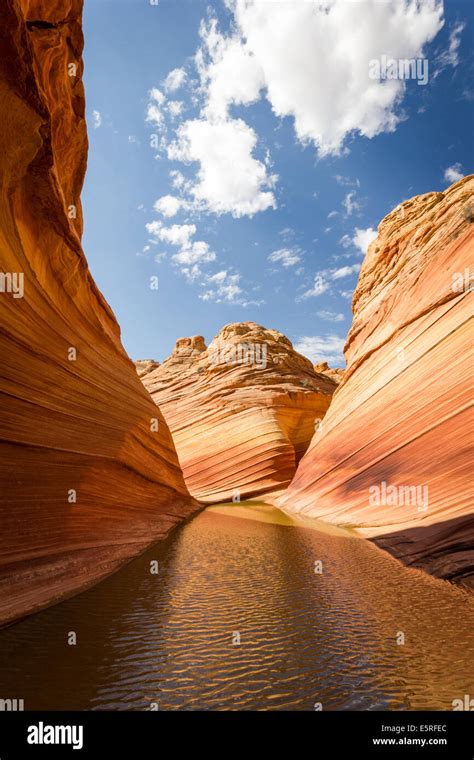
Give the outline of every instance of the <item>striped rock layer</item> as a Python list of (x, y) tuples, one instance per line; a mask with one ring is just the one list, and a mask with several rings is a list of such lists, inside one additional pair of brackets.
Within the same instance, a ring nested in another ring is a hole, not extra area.
[(423, 567), (436, 576), (456, 580), (467, 585), (474, 584), (474, 518), (469, 469), (472, 459), (473, 416), (472, 411), (472, 295), (468, 268), (473, 266), (474, 177), (466, 177), (441, 193), (429, 193), (411, 199), (390, 213), (379, 225), (377, 239), (370, 245), (353, 298), (353, 322), (345, 348), (347, 368), (320, 431), (316, 433), (287, 492), (278, 504), (287, 511), (312, 516), (331, 523), (351, 525), (411, 565)]
[(279, 492), (288, 485), (312, 437), (316, 422), (324, 416), (336, 385), (332, 380), (314, 371), (310, 361), (294, 351), (291, 343), (281, 332), (266, 329), (252, 322), (226, 325), (207, 348), (201, 336), (179, 339), (171, 356), (159, 367), (141, 376), (142, 381), (160, 408), (171, 430), (187, 485), (192, 495), (204, 503), (209, 503)]
[[(0, 624), (5, 624), (92, 585), (159, 538), (196, 507), (185, 486), (172, 439), (163, 417), (143, 388), (121, 344), (119, 328), (111, 310), (93, 282), (81, 246), (82, 220), (80, 194), (86, 165), (87, 147), (81, 53), (83, 45), (80, 0), (3, 0), (0, 30), (0, 109), (3, 117), (0, 129), (0, 314), (1, 392), (0, 443)], [(23, 298), (11, 288), (13, 274), (25, 277)]]

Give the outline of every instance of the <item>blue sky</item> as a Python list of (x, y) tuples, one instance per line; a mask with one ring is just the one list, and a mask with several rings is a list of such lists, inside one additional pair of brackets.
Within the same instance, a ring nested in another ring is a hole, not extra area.
[[(225, 323), (252, 320), (285, 333), (310, 358), (342, 366), (342, 345), (351, 323), (351, 296), (366, 246), (380, 220), (400, 202), (416, 194), (441, 189), (471, 170), (474, 95), (472, 49), (473, 3), (427, 0), (417, 8), (399, 0), (360, 2), (331, 0), (324, 14), (312, 0), (206, 2), (192, 0), (84, 0), (86, 108), (90, 146), (83, 200), (85, 224), (84, 247), (93, 276), (118, 318), (124, 345), (132, 358), (165, 359), (179, 337), (202, 333), (208, 343)], [(369, 62), (383, 58), (427, 60), (428, 84), (404, 78), (382, 80), (369, 77)]]

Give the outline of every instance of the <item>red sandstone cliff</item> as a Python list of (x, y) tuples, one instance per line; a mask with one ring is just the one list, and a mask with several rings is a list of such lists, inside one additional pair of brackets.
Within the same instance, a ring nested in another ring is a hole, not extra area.
[(409, 564), (423, 567), (435, 575), (472, 585), (474, 581), (474, 519), (471, 487), (468, 475), (472, 458), (473, 415), (471, 398), (473, 370), (471, 314), (474, 301), (468, 272), (473, 263), (474, 178), (470, 176), (458, 182), (442, 193), (430, 193), (410, 199), (388, 215), (379, 226), (377, 239), (370, 245), (353, 298), (353, 322), (345, 348), (347, 367), (321, 429), (315, 435), (286, 494), (279, 502), (285, 511), (305, 514), (331, 523), (352, 525)]
[(265, 494), (282, 490), (288, 485), (313, 434), (316, 420), (324, 417), (336, 384), (326, 376), (315, 373), (310, 361), (296, 352), (287, 338), (276, 330), (268, 330), (252, 322), (229, 324), (222, 329), (207, 349), (202, 336), (179, 339), (171, 356), (156, 369), (142, 375), (142, 381), (160, 407), (173, 435), (179, 458), (189, 490), (200, 501), (210, 503)]
[[(0, 270), (2, 274), (0, 350), (2, 356), (0, 435), (0, 625), (92, 585), (161, 536), (196, 507), (185, 486), (172, 439), (162, 415), (143, 388), (132, 364), (123, 350), (115, 317), (93, 282), (81, 246), (82, 220), (80, 194), (86, 165), (87, 145), (82, 78), (81, 0), (3, 0), (0, 29), (0, 110), (3, 116), (0, 131)], [(20, 292), (20, 274), (23, 278), (23, 298)]]

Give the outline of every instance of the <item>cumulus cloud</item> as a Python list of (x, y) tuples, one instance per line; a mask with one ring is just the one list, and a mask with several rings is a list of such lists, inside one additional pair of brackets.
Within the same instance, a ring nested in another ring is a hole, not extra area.
[(196, 226), (193, 224), (184, 224), (182, 225), (174, 224), (169, 227), (165, 227), (160, 221), (154, 221), (146, 224), (146, 228), (149, 233), (159, 241), (166, 242), (172, 245), (180, 246), (184, 248), (190, 245), (190, 240), (196, 232)]
[(452, 183), (458, 181), (464, 177), (464, 173), (462, 167), (460, 163), (456, 163), (451, 166), (447, 167), (444, 172), (444, 178), (447, 182)]
[(377, 235), (377, 231), (371, 227), (367, 227), (369, 228), (363, 229), (355, 228), (354, 235), (352, 239), (352, 242), (357, 249), (364, 255), (367, 253), (367, 249), (371, 242), (376, 239)]
[(148, 92), (149, 100), (147, 106), (145, 120), (157, 128), (164, 128), (164, 118), (162, 108), (166, 100), (164, 95), (158, 88), (154, 87)]
[(182, 206), (182, 200), (172, 195), (166, 195), (161, 197), (156, 201), (154, 205), (154, 209), (165, 217), (169, 218), (175, 216), (178, 212)]
[(192, 265), (211, 262), (216, 260), (216, 254), (210, 250), (209, 244), (203, 241), (195, 241), (182, 249), (171, 257), (173, 262), (184, 265)]
[(329, 365), (340, 364), (344, 361), (343, 351), (345, 340), (335, 335), (326, 335), (324, 336), (302, 336), (294, 345), (295, 350), (307, 357), (315, 364), (323, 361), (327, 361)]
[(173, 100), (168, 102), (166, 106), (167, 110), (171, 115), (172, 117), (176, 117), (180, 115), (183, 109), (184, 105), (182, 101), (177, 101)]
[(217, 26), (217, 21), (214, 17), (208, 24), (201, 23), (200, 33), (203, 43), (196, 56), (196, 62), (202, 85), (207, 91), (207, 99), (204, 114), (208, 119), (226, 119), (228, 115), (228, 109), (231, 104), (248, 105), (259, 99), (261, 89), (264, 84), (264, 76), (255, 56), (238, 33), (227, 37), (219, 33)]
[(216, 58), (210, 76), (209, 91), (215, 86), (219, 96), (213, 96), (213, 102), (252, 102), (260, 91), (264, 92), (277, 117), (292, 116), (297, 139), (304, 144), (314, 143), (320, 155), (339, 154), (346, 138), (355, 131), (370, 139), (383, 131), (393, 131), (402, 117), (396, 112), (406, 88), (403, 80), (378, 81), (368, 78), (368, 62), (388, 53), (395, 58), (421, 58), (424, 46), (434, 38), (443, 25), (443, 5), (441, 0), (426, 0), (422, 3), (411, 2), (367, 0), (362, 3), (333, 0), (324, 3), (313, 1), (296, 3), (292, 0), (271, 3), (260, 0), (235, 0), (233, 5), (236, 27), (224, 51), (234, 60), (245, 61), (245, 65), (232, 71), (225, 53)]
[(102, 117), (101, 113), (97, 110), (93, 110), (92, 113), (93, 125), (94, 129), (95, 129), (99, 128), (102, 124)]
[(233, 303), (237, 302), (242, 293), (242, 289), (239, 285), (240, 278), (240, 274), (230, 274), (226, 271), (222, 270), (206, 278), (206, 282), (212, 286), (202, 293), (199, 298), (204, 301), (213, 301), (217, 303), (225, 302), (229, 302)]
[(272, 189), (277, 177), (268, 175), (266, 165), (252, 156), (257, 143), (257, 136), (254, 130), (241, 119), (231, 119), (212, 123), (206, 119), (194, 119), (183, 122), (177, 132), (177, 139), (168, 146), (168, 155), (169, 159), (190, 163), (195, 162), (199, 164), (196, 180), (188, 189), (199, 207), (217, 214), (230, 213), (235, 217), (254, 214), (276, 205)]
[(287, 268), (295, 265), (301, 261), (300, 249), (292, 247), (294, 248), (285, 248), (277, 250), (273, 252), (268, 256), (268, 260), (273, 263), (280, 263), (283, 267)]
[(163, 82), (164, 89), (168, 92), (173, 92), (182, 87), (185, 82), (187, 77), (185, 69), (181, 67), (182, 68), (176, 68), (170, 71), (167, 76)]

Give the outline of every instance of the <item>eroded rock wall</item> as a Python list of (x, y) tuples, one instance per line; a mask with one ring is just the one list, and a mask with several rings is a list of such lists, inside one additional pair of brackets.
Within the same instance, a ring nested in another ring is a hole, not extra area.
[(82, 78), (81, 0), (3, 0), (0, 29), (0, 110), (3, 116), (0, 131), (0, 353), (1, 357), (0, 474), (0, 624), (8, 622), (92, 585), (150, 544), (196, 508), (186, 489), (170, 432), (161, 414), (143, 388), (121, 344), (119, 328), (113, 314), (94, 283), (81, 248), (82, 217), (80, 195), (88, 156)]
[(315, 517), (331, 523), (351, 525), (408, 563), (424, 568), (435, 575), (474, 585), (474, 520), (471, 482), (473, 423), (471, 396), (473, 375), (472, 281), (473, 263), (474, 177), (465, 177), (442, 193), (429, 193), (411, 199), (390, 213), (379, 225), (377, 239), (370, 245), (353, 298), (353, 322), (345, 348), (347, 367), (321, 429), (315, 435), (287, 492), (279, 503), (283, 509)]
[(161, 366), (142, 376), (142, 381), (160, 407), (172, 432), (187, 485), (194, 496), (205, 503), (242, 499), (281, 492), (289, 483), (312, 437), (316, 422), (324, 417), (336, 384), (324, 375), (315, 373), (310, 361), (293, 350), (291, 342), (280, 332), (267, 329), (251, 321), (226, 325), (207, 348), (201, 336), (179, 339), (172, 354)]

